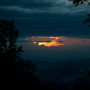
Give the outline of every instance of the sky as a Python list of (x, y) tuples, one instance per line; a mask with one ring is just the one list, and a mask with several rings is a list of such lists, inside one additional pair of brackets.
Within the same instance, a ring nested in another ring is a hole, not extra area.
[[(31, 60), (36, 60), (39, 64), (36, 66), (41, 65), (39, 69), (41, 74), (44, 78), (44, 79), (48, 78), (55, 81), (56, 80), (57, 80), (61, 81), (62, 77), (61, 78), (57, 78), (61, 76), (60, 75), (64, 77), (64, 78), (69, 76), (71, 79), (71, 74), (72, 70), (74, 71), (77, 69), (75, 63), (74, 64), (73, 68), (72, 66), (73, 64), (69, 62), (69, 65), (67, 62), (65, 65), (58, 61), (60, 60), (66, 58), (64, 59), (70, 60), (70, 57), (72, 61), (74, 57), (75, 61), (78, 58), (84, 57), (85, 58), (90, 56), (89, 54), (90, 52), (90, 46), (89, 42), (90, 40), (85, 40), (83, 39), (83, 42), (80, 38), (90, 38), (90, 27), (88, 27), (88, 25), (83, 23), (83, 22), (87, 17), (87, 15), (90, 11), (90, 6), (88, 6), (88, 3), (85, 3), (76, 7), (73, 3), (67, 0), (0, 0), (0, 19), (4, 19), (13, 20), (15, 21), (16, 28), (19, 30), (21, 39), (24, 38), (24, 39), (31, 38), (30, 36), (53, 36), (67, 36), (71, 39), (66, 38), (64, 42), (62, 42), (59, 40), (58, 42), (54, 40), (50, 42), (47, 43), (46, 41), (42, 43), (43, 42), (37, 42), (31, 43), (33, 42), (27, 41), (25, 44), (22, 40), (19, 44), (21, 45), (22, 43), (25, 56), (31, 58)], [(80, 37), (78, 38), (79, 39), (73, 39), (70, 37)], [(84, 65), (88, 65), (86, 61), (85, 60)], [(55, 72), (55, 74), (51, 75), (53, 73), (52, 70), (56, 71)], [(48, 48), (52, 45), (54, 47)], [(61, 45), (62, 47), (55, 47), (56, 46), (60, 46)], [(47, 46), (48, 44), (48, 47), (44, 47), (42, 46)], [(54, 60), (57, 63), (53, 63)], [(63, 72), (67, 72), (64, 74), (63, 76)], [(63, 43), (65, 44), (64, 47), (63, 47)], [(58, 70), (59, 70), (61, 72), (58, 72)], [(69, 72), (68, 75), (67, 74), (68, 71)], [(37, 37), (36, 37), (37, 39), (39, 38)], [(82, 64), (81, 61), (80, 64)], [(66, 66), (67, 64), (68, 68)], [(76, 74), (74, 73), (73, 73), (74, 75)], [(61, 70), (58, 69), (63, 69)], [(42, 59), (43, 57), (43, 61)], [(41, 39), (42, 37), (41, 38), (39, 37)]]
[(85, 3), (82, 5), (76, 7), (73, 3), (67, 0), (0, 0), (0, 18), (2, 19), (6, 19), (15, 20), (16, 26), (19, 30), (20, 31), (20, 35), (24, 37), (32, 35), (56, 35), (73, 36), (89, 36), (90, 31), (90, 27), (89, 29), (88, 26), (89, 25), (83, 24), (84, 19), (86, 19), (88, 14), (90, 10), (89, 8), (90, 8), (87, 3)]

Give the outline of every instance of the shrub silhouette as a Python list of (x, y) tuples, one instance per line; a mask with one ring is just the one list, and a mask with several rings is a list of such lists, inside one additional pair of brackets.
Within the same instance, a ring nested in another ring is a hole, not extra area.
[(90, 70), (87, 69), (86, 72), (86, 76), (84, 77), (80, 77), (76, 79), (73, 81), (72, 82), (72, 83), (69, 87), (69, 83), (68, 82), (66, 88), (64, 85), (65, 89), (63, 90), (67, 90), (68, 87), (68, 90), (90, 90)]

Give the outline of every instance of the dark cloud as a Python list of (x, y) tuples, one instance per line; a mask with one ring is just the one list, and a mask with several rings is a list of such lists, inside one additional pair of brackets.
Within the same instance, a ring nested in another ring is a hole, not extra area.
[(24, 1), (21, 5), (22, 7), (29, 8), (38, 8), (42, 9), (43, 8), (47, 8), (55, 5), (55, 3), (51, 2), (44, 2), (44, 0), (41, 1), (43, 2), (39, 1), (38, 2), (34, 0), (30, 0), (32, 1), (27, 1), (29, 2)]
[(45, 0), (0, 0), (0, 6), (19, 6), (23, 7), (27, 8), (25, 7), (30, 8), (40, 8), (53, 6), (55, 3), (53, 2), (47, 2), (49, 1), (45, 2)]
[(0, 13), (1, 11), (0, 16), (2, 18), (7, 18), (12, 17), (10, 18), (15, 18), (18, 17), (16, 18), (21, 17), (25, 17), (25, 13), (15, 10), (13, 11), (14, 10), (9, 10), (0, 8)]
[(56, 35), (60, 36), (58, 35), (71, 36), (76, 36), (74, 37), (79, 36), (81, 37), (86, 36), (90, 36), (90, 27), (89, 29), (86, 24), (85, 26), (80, 20), (76, 21), (78, 20), (74, 21), (76, 20), (65, 21), (65, 20), (63, 21), (57, 18), (55, 19), (56, 18), (52, 19), (43, 19), (45, 18), (41, 19), (39, 18), (37, 19), (27, 19), (23, 20), (25, 19), (16, 20), (16, 25), (20, 32), (21, 32), (21, 36), (25, 36), (23, 37), (34, 35), (41, 35), (39, 36), (43, 35), (47, 35), (47, 36), (51, 35), (55, 35), (56, 37)]
[(84, 11), (89, 11), (87, 6), (78, 7), (76, 8), (73, 6), (72, 5), (68, 0), (59, 0), (61, 1), (57, 0), (17, 0), (19, 1), (15, 0), (2, 0), (4, 1), (1, 0), (0, 3), (0, 8), (4, 9), (8, 10), (6, 9), (11, 10), (11, 8), (14, 12), (15, 10), (25, 13), (29, 12), (27, 13), (49, 13), (64, 14), (74, 14), (72, 15), (77, 14), (81, 14), (86, 12)]
[(35, 0), (0, 0), (0, 18), (14, 19), (16, 23), (17, 28), (20, 30), (21, 36), (38, 35), (71, 35), (69, 36), (76, 35), (89, 35), (90, 31), (88, 27), (82, 23), (85, 17), (88, 12), (89, 11), (88, 6), (75, 7), (67, 0)]
[(15, 5), (19, 5), (17, 4), (22, 0), (0, 0), (0, 7), (3, 6), (10, 6), (11, 4), (11, 6)]

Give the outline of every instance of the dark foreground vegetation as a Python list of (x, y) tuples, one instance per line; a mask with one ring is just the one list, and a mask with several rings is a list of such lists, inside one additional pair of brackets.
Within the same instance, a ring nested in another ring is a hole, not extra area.
[(81, 77), (77, 79), (70, 83), (68, 83), (61, 85), (60, 83), (60, 87), (55, 86), (47, 84), (44, 84), (40, 83), (39, 79), (35, 73), (36, 71), (36, 67), (34, 63), (33, 65), (31, 60), (25, 60), (20, 57), (22, 56), (20, 56), (23, 51), (21, 46), (16, 45), (16, 41), (18, 37), (19, 33), (18, 34), (18, 30), (16, 30), (15, 26), (13, 21), (4, 20), (0, 20), (0, 78), (1, 86), (4, 85), (4, 87), (9, 86), (7, 87), (19, 88), (17, 87), (33, 90), (37, 89), (42, 90), (49, 90), (47, 89), (52, 90), (90, 90), (90, 72), (87, 68), (86, 73), (87, 73), (86, 77), (82, 78)]
[(41, 90), (45, 90), (48, 89), (53, 90), (52, 86), (50, 85), (45, 84), (41, 84), (35, 72), (37, 71), (35, 63), (34, 65), (31, 60), (25, 60), (21, 57), (22, 51), (23, 53), (22, 46), (18, 46), (16, 43), (16, 41), (18, 37), (19, 34), (17, 29), (15, 28), (14, 21), (2, 20), (0, 20), (0, 80), (1, 84), (0, 86), (5, 86), (2, 88), (10, 87), (8, 88), (13, 87), (12, 89), (20, 87), (20, 89), (24, 88), (26, 89), (33, 90), (37, 89)]
[[(15, 88), (18, 84), (20, 86), (21, 83), (22, 87), (21, 85), (22, 89), (24, 86), (29, 87), (31, 88), (29, 89), (33, 89), (37, 87), (39, 81), (38, 80), (36, 75), (35, 74), (36, 70), (36, 66), (33, 64), (32, 63), (30, 60), (23, 60), (20, 56), (23, 51), (22, 48), (22, 46), (18, 46), (16, 45), (16, 41), (18, 37), (19, 33), (18, 34), (18, 30), (16, 30), (15, 26), (13, 21), (4, 20), (0, 20), (0, 78), (1, 84), (3, 80), (5, 86), (5, 83), (9, 85), (13, 85)], [(17, 84), (14, 84), (15, 83)]]

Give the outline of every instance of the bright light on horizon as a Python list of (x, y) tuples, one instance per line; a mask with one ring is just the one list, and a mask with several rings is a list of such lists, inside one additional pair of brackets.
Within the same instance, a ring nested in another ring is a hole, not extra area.
[(64, 46), (64, 44), (60, 42), (59, 42), (61, 38), (65, 38), (64, 37), (56, 36), (58, 37), (54, 36), (35, 36), (37, 37), (32, 37), (33, 44), (35, 44), (39, 46), (52, 47), (53, 46), (57, 47), (58, 46)]

